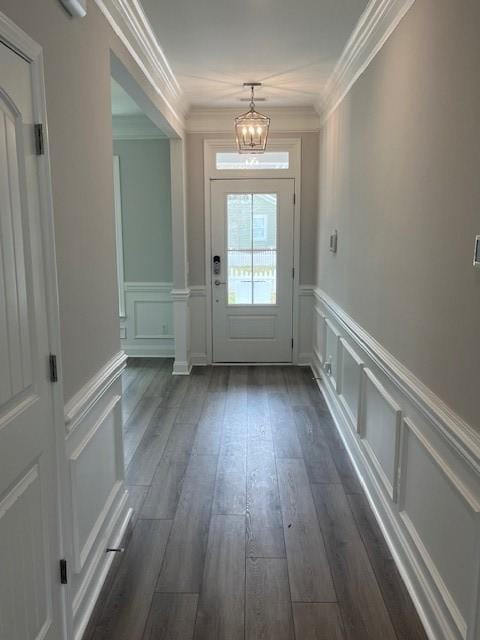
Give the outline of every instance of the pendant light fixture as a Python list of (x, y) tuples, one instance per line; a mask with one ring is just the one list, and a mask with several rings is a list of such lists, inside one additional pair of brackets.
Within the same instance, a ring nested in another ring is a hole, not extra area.
[(254, 91), (255, 87), (261, 86), (261, 83), (244, 83), (244, 86), (251, 88), (250, 108), (249, 111), (235, 118), (235, 130), (237, 146), (239, 153), (259, 154), (265, 152), (270, 124), (270, 118), (260, 113), (255, 110), (254, 95)]

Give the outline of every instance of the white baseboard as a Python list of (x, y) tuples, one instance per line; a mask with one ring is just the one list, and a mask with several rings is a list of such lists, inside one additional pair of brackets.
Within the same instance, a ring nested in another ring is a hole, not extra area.
[(314, 317), (313, 368), (342, 438), (397, 565), (431, 640), (478, 640), (480, 631), (477, 615), (480, 590), (480, 487), (478, 444), (477, 435), (399, 363), (381, 347), (323, 292), (317, 290)]

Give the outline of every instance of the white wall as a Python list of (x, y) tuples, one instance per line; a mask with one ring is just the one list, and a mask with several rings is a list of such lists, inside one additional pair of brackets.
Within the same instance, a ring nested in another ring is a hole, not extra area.
[[(480, 135), (478, 124), (480, 39), (480, 5), (465, 0), (416, 0), (393, 34), (324, 125), (321, 140), (317, 283), (314, 319), (314, 366), (336, 421), (405, 580), (432, 640), (480, 639), (480, 427), (478, 405), (480, 337), (480, 272), (472, 267), (474, 236), (480, 232), (480, 182), (478, 178)], [(338, 253), (329, 253), (329, 234), (338, 229)]]
[[(474, 239), (480, 231), (480, 189), (479, 170), (480, 128), (478, 124), (480, 38), (480, 5), (464, 0), (417, 0), (381, 51), (325, 125), (322, 136), (321, 178), (321, 212), (319, 225), (317, 282), (331, 297), (455, 411), (475, 430), (480, 431), (478, 404), (480, 337), (480, 271), (472, 268)], [(338, 228), (338, 254), (328, 252), (329, 233)]]

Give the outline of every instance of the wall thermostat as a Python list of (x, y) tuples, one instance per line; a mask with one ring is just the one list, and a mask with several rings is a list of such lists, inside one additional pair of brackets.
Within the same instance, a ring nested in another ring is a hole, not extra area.
[(474, 267), (475, 267), (480, 269), (480, 235), (477, 235), (475, 239), (474, 254), (473, 263)]
[(336, 229), (330, 236), (330, 244), (329, 246), (330, 252), (334, 253), (338, 252), (337, 251), (338, 233)]

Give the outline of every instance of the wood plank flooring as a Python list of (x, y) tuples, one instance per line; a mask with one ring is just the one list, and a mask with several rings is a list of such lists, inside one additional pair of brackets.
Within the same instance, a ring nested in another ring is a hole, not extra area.
[(172, 361), (132, 358), (122, 376), (126, 474), (134, 516), (124, 541), (125, 553), (115, 559), (85, 633), (84, 640), (427, 640), (424, 630), (371, 511), (325, 403), (308, 369), (295, 367), (197, 367), (189, 377), (171, 375)]

